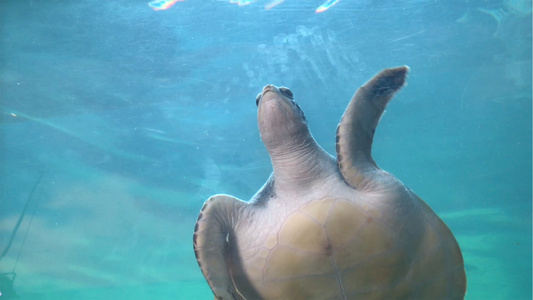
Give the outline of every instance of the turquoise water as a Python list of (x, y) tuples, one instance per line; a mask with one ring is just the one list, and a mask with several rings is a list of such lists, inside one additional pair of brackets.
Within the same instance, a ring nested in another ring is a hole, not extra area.
[[(21, 299), (213, 299), (210, 290), (197, 266), (192, 249), (192, 233), (200, 205), (214, 193), (227, 193), (248, 200), (271, 173), (270, 159), (260, 140), (256, 123), (255, 96), (267, 82), (290, 87), (307, 117), (315, 138), (329, 152), (334, 154), (335, 128), (354, 90), (381, 69), (405, 64), (412, 68), (407, 86), (392, 100), (375, 135), (374, 156), (381, 168), (391, 171), (418, 194), (444, 219), (455, 235), (463, 251), (468, 279), (467, 299), (531, 299), (532, 265), (532, 173), (532, 94), (531, 1), (512, 0), (388, 0), (340, 1), (321, 14), (314, 11), (326, 1), (289, 0), (266, 10), (267, 0), (240, 6), (223, 1), (193, 0), (178, 2), (166, 10), (153, 11), (146, 1), (62, 1), (0, 0), (0, 251), (8, 250), (0, 260), (0, 300), (15, 294)], [(26, 206), (25, 214), (12, 241), (10, 236)]]

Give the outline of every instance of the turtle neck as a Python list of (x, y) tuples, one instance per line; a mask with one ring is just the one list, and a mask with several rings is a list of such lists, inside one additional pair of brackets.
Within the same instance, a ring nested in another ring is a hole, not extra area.
[(323, 182), (325, 177), (329, 176), (335, 172), (336, 164), (334, 159), (324, 150), (317, 144), (313, 137), (309, 133), (308, 137), (292, 139), (290, 143), (283, 145), (278, 145), (277, 147), (268, 149), (271, 159), (274, 171), (274, 186), (277, 193), (289, 192), (296, 190), (304, 190), (314, 185), (318, 182)]

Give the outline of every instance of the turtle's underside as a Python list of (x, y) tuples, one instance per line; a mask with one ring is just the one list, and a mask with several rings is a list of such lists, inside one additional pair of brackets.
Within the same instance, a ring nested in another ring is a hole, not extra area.
[(325, 152), (316, 142), (309, 131), (304, 114), (295, 102), (289, 88), (267, 85), (257, 97), (259, 128), (262, 140), (270, 155), (274, 171), (266, 183), (248, 203), (227, 195), (216, 195), (207, 200), (200, 213), (194, 235), (194, 249), (200, 267), (217, 299), (463, 299), (466, 291), (466, 278), (461, 251), (452, 233), (427, 204), (391, 174), (378, 168), (371, 155), (371, 148), (375, 129), (387, 103), (404, 84), (408, 67), (385, 69), (359, 89), (350, 102), (337, 129), (336, 144), (336, 159)]

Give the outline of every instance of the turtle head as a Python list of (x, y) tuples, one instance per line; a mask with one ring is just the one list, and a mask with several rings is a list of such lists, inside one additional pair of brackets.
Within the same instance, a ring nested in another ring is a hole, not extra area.
[(292, 92), (287, 87), (277, 87), (273, 85), (266, 85), (256, 99), (256, 103), (258, 107), (258, 124), (261, 137), (262, 140), (268, 150), (291, 145), (308, 139), (310, 135), (306, 119), (298, 104), (294, 101)]

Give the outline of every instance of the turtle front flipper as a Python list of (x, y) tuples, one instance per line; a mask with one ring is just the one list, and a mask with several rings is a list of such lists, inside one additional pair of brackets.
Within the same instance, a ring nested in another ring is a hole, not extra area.
[(378, 169), (376, 164), (371, 155), (371, 148), (375, 130), (388, 102), (392, 99), (393, 95), (404, 85), (407, 73), (409, 69), (406, 65), (398, 68), (386, 69), (382, 71), (361, 87), (356, 92), (348, 106), (337, 128), (336, 149), (339, 168), (346, 182), (351, 186), (357, 189), (363, 190), (368, 183), (372, 181), (372, 172)]
[(199, 265), (203, 273), (215, 296), (215, 299), (231, 299), (239, 300), (244, 298), (237, 292), (230, 274), (230, 269), (228, 265), (229, 253), (228, 235), (232, 234), (237, 217), (241, 208), (248, 204), (232, 196), (226, 195), (215, 195), (208, 199), (203, 206), (199, 215), (195, 228), (193, 239), (195, 254)]

